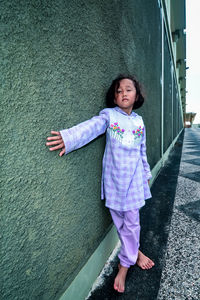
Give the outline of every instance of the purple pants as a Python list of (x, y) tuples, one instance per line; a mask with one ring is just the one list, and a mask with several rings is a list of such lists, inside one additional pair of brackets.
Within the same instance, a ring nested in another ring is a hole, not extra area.
[(110, 209), (110, 211), (112, 218), (117, 230), (121, 244), (121, 248), (118, 256), (120, 260), (120, 264), (123, 266), (128, 268), (136, 263), (138, 255), (139, 244), (140, 234), (140, 226), (139, 209), (135, 209), (130, 211), (123, 212)]

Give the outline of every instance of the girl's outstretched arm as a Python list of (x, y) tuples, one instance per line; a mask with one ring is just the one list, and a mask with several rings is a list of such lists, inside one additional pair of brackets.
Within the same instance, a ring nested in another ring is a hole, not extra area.
[[(46, 140), (51, 141), (46, 143), (46, 146), (50, 146), (49, 150), (52, 151), (62, 149), (59, 154), (59, 156), (61, 156), (65, 154), (65, 146), (61, 135), (60, 132), (56, 131), (51, 131), (51, 134), (54, 135), (46, 138), (48, 139)], [(54, 147), (51, 147), (52, 146)]]

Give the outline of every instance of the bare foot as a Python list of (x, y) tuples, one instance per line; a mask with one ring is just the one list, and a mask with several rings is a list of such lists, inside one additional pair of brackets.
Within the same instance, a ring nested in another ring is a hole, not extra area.
[(128, 269), (128, 268), (123, 266), (119, 264), (119, 266), (118, 264), (119, 270), (114, 282), (114, 289), (119, 292), (122, 293), (124, 292), (125, 288), (125, 282)]
[(139, 267), (143, 269), (150, 269), (155, 265), (153, 261), (149, 258), (146, 256), (145, 256), (139, 249), (138, 254), (137, 262), (136, 262)]

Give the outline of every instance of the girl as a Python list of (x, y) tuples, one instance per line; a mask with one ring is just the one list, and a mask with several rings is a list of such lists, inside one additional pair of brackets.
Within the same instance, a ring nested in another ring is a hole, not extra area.
[(114, 289), (119, 292), (124, 292), (126, 275), (130, 266), (136, 264), (143, 269), (149, 269), (154, 266), (154, 262), (144, 255), (139, 249), (140, 226), (139, 217), (139, 209), (145, 204), (145, 200), (151, 197), (149, 186), (149, 180), (151, 176), (150, 170), (146, 155), (146, 146), (145, 129), (142, 118), (132, 110), (143, 106), (144, 100), (139, 83), (133, 76), (125, 76), (121, 75), (112, 82), (106, 96), (107, 108), (103, 110), (96, 116), (91, 119), (69, 129), (59, 131), (51, 131), (52, 136), (47, 138), (48, 142), (46, 144), (51, 152), (53, 150), (61, 149), (59, 155), (61, 156), (81, 147), (88, 143), (106, 131), (106, 146), (103, 159), (102, 176), (101, 199), (106, 199), (106, 205), (109, 209), (121, 242), (121, 248), (118, 256), (120, 261), (119, 266), (119, 270), (114, 283)]

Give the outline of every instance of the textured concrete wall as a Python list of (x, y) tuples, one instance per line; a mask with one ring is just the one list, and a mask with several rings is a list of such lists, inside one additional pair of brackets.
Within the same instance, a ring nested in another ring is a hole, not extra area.
[(167, 150), (173, 140), (172, 133), (172, 82), (172, 59), (170, 55), (169, 44), (168, 46), (166, 31), (165, 33), (165, 37), (164, 42), (165, 40), (164, 47), (164, 152)]
[(81, 149), (61, 158), (55, 153), (49, 152), (45, 145), (45, 139), (51, 129), (59, 130), (74, 125), (91, 117), (103, 108), (105, 93), (112, 79), (119, 73), (127, 72), (136, 74), (145, 87), (147, 101), (144, 107), (138, 112), (144, 116), (148, 134), (147, 140), (149, 161), (152, 168), (160, 158), (161, 118), (161, 26), (158, 2), (153, 0), (138, 1), (134, 0), (128, 1), (80, 1), (64, 1), (8, 0), (1, 3), (1, 44), (2, 58), (1, 63), (2, 97), (1, 101), (2, 115), (2, 177), (2, 231), (2, 255), (1, 266), (2, 293), (1, 299), (11, 300), (16, 299), (57, 299), (61, 292), (71, 281), (98, 245), (109, 228), (111, 221), (109, 214), (100, 198), (101, 161), (104, 147), (105, 139), (101, 137)]

